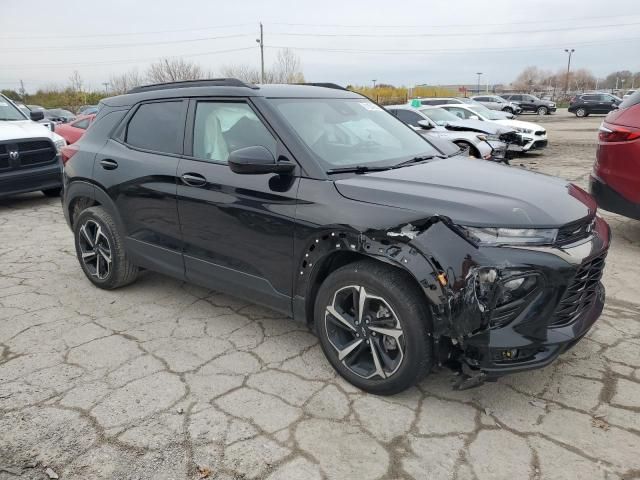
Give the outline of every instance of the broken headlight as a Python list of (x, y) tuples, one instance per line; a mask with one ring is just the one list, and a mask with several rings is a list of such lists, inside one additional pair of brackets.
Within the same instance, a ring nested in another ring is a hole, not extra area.
[(518, 228), (495, 228), (477, 227), (461, 226), (462, 230), (470, 240), (479, 245), (497, 246), (498, 245), (549, 245), (554, 243), (556, 239), (558, 231), (557, 229), (542, 229), (532, 228), (528, 229)]
[(540, 275), (534, 272), (517, 271), (499, 271), (493, 268), (482, 268), (477, 270), (474, 279), (475, 294), (480, 306), (481, 311), (490, 311), (490, 328), (498, 328), (506, 325), (516, 318), (532, 300), (533, 292), (537, 291), (542, 284)]

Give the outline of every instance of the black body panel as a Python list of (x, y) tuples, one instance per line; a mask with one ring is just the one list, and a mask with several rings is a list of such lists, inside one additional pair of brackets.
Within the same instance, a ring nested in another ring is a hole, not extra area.
[[(88, 133), (75, 145), (79, 150), (65, 167), (65, 193), (63, 204), (68, 221), (73, 223), (74, 205), (100, 203), (113, 215), (125, 238), (127, 252), (136, 264), (255, 301), (290, 315), (301, 321), (312, 322), (313, 302), (320, 283), (331, 269), (362, 258), (372, 258), (404, 271), (420, 286), (430, 310), (429, 326), (437, 352), (455, 351), (461, 362), (490, 376), (545, 365), (585, 334), (602, 310), (603, 290), (593, 284), (568, 323), (552, 324), (556, 310), (566, 303), (577, 274), (608, 251), (610, 229), (596, 214), (591, 197), (565, 181), (508, 167), (456, 157), (435, 160), (381, 172), (327, 174), (272, 104), (269, 97), (362, 98), (348, 91), (307, 86), (266, 86), (258, 88), (225, 86), (189, 86), (153, 90), (107, 99)], [(202, 98), (248, 103), (276, 140), (275, 158), (297, 164), (292, 174), (240, 175), (221, 161), (196, 159), (193, 155), (194, 120), (193, 105)], [(183, 98), (185, 114), (177, 120), (183, 125), (181, 152), (168, 154), (137, 149), (127, 145), (125, 133), (128, 120), (141, 102)], [(462, 234), (459, 225), (512, 228), (560, 228), (578, 222), (590, 225), (583, 236), (549, 246), (491, 247), (476, 245)], [(505, 313), (496, 303), (503, 281), (516, 274), (536, 276), (536, 288), (522, 305)], [(476, 294), (478, 273), (488, 269), (495, 272), (497, 283), (485, 305)], [(506, 349), (522, 352), (512, 358), (504, 357)], [(509, 322), (496, 325), (497, 317)]]

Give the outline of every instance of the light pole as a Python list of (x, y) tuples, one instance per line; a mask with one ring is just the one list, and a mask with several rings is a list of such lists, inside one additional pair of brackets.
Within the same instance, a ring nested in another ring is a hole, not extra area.
[(484, 73), (480, 72), (478, 72), (476, 73), (478, 77), (477, 82), (477, 90), (479, 96), (480, 94), (480, 81), (481, 75)]
[(265, 84), (264, 65), (264, 55), (263, 34), (263, 26), (261, 22), (260, 23), (260, 38), (255, 40), (260, 45), (261, 67), (261, 83)]
[(372, 80), (373, 86), (374, 90), (375, 89), (377, 80), (375, 79)]
[(575, 49), (571, 48), (573, 49), (567, 49), (563, 50), (568, 54), (568, 62), (566, 78), (565, 87), (565, 96), (569, 95), (568, 94), (569, 84), (569, 77), (571, 61), (572, 54), (575, 52)]

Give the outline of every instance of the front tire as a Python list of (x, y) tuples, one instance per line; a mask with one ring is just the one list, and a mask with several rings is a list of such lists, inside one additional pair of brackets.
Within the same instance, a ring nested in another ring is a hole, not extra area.
[(541, 106), (539, 107), (538, 107), (536, 111), (537, 115), (542, 116), (546, 115), (548, 114), (548, 110), (547, 107)]
[(417, 285), (406, 272), (373, 260), (368, 259), (346, 265), (330, 274), (319, 289), (314, 308), (314, 318), (322, 349), (329, 361), (339, 374), (355, 386), (367, 392), (382, 395), (396, 394), (412, 386), (429, 373), (432, 365), (432, 352), (430, 316), (424, 296)]
[(575, 113), (576, 117), (581, 118), (588, 116), (588, 113), (586, 109), (584, 108), (578, 108)]
[(135, 280), (139, 269), (129, 261), (124, 248), (124, 243), (110, 214), (101, 205), (84, 209), (78, 216), (74, 224), (74, 234), (77, 257), (83, 271), (89, 280), (99, 288), (110, 290), (129, 284)]
[(510, 114), (514, 114), (514, 112), (512, 108), (510, 107), (506, 107), (501, 110), (503, 111)]

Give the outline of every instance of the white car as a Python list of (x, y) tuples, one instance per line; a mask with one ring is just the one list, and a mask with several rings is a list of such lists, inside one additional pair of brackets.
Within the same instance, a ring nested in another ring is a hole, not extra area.
[(546, 148), (548, 142), (546, 129), (538, 124), (517, 120), (500, 118), (496, 113), (499, 113), (480, 105), (471, 105), (449, 104), (438, 107), (446, 110), (462, 119), (468, 119), (492, 122), (511, 127), (518, 131), (523, 140), (522, 145), (512, 145), (508, 148), (513, 151), (527, 152), (528, 151)]
[(628, 90), (623, 96), (623, 99), (625, 99), (629, 97), (634, 94), (637, 90), (633, 89), (632, 90)]
[(54, 196), (59, 195), (62, 185), (62, 165), (59, 151), (66, 145), (65, 139), (45, 126), (36, 122), (43, 119), (43, 111), (30, 111), (30, 119), (7, 97), (0, 95), (0, 197), (41, 190), (46, 196)]
[[(416, 108), (406, 105), (396, 105), (384, 106), (388, 111), (422, 135), (428, 139), (435, 138), (440, 138), (454, 143), (464, 149), (468, 149), (471, 156), (488, 160), (497, 160), (501, 161), (505, 158), (507, 146), (495, 136), (490, 136), (476, 131), (466, 130), (450, 130), (432, 121), (426, 113), (429, 110), (437, 110), (447, 113), (437, 107), (426, 107)], [(457, 117), (453, 117), (454, 122)]]

